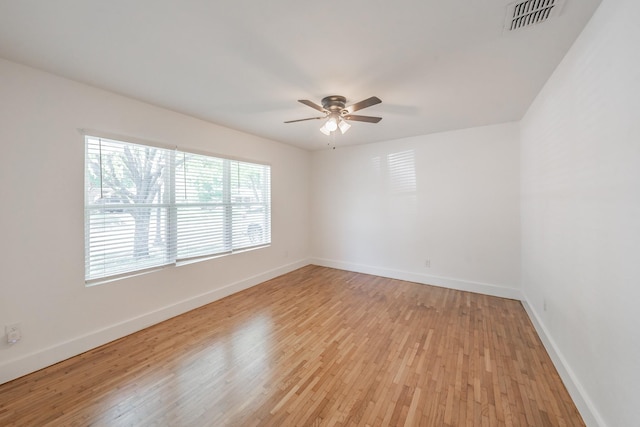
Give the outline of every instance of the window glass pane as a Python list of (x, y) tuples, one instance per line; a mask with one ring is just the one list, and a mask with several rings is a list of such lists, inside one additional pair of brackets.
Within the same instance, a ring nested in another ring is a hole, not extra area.
[(241, 162), (231, 162), (231, 177), (232, 229), (233, 250), (270, 243), (270, 179), (268, 166)]
[(87, 238), (89, 242), (86, 264), (88, 280), (125, 273), (166, 264), (167, 262), (166, 208), (147, 208), (137, 209), (133, 207), (122, 208), (106, 207), (87, 208)]
[(176, 159), (176, 203), (180, 204), (195, 203), (223, 203), (223, 159), (190, 153), (179, 152)]
[(261, 245), (269, 242), (268, 236), (268, 222), (266, 208), (263, 206), (256, 205), (252, 206), (233, 206), (233, 248), (237, 249)]
[(177, 221), (178, 225), (177, 230), (178, 237), (177, 244), (177, 258), (180, 259), (192, 258), (198, 256), (218, 254), (228, 251), (225, 247), (224, 228), (224, 207), (220, 206), (178, 206), (177, 211)]
[(177, 259), (183, 259), (222, 253), (227, 251), (225, 232), (224, 182), (224, 159), (190, 153), (179, 152), (176, 161), (176, 194), (177, 216)]
[(165, 200), (168, 196), (167, 179), (169, 175), (170, 151), (158, 148), (104, 139), (88, 137), (86, 161), (86, 240), (86, 276), (88, 280), (166, 264), (169, 258), (168, 215), (169, 206)]

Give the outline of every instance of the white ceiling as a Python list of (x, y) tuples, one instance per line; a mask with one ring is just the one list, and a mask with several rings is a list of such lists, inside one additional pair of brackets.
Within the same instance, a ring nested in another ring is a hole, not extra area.
[(336, 145), (359, 144), (519, 120), (595, 10), (601, 0), (567, 0), (559, 16), (538, 25), (513, 32), (503, 31), (508, 0), (350, 0), (346, 1), (263, 0), (0, 0), (0, 57), (28, 65), (222, 125), (312, 150), (326, 147), (329, 138), (318, 131), (320, 121), (283, 124), (287, 120), (318, 116), (318, 112), (296, 101), (305, 98), (320, 104), (321, 97), (337, 94), (345, 96), (351, 104), (375, 94), (384, 102), (356, 113), (384, 117), (379, 124), (355, 123), (347, 134), (336, 136)]

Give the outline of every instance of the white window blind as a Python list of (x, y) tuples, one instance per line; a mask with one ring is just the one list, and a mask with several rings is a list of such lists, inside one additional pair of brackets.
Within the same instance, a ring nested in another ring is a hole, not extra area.
[(224, 160), (206, 156), (188, 153), (180, 153), (176, 170), (176, 197), (178, 232), (180, 237), (177, 247), (177, 259), (186, 259), (211, 254), (221, 254), (228, 251), (225, 242), (226, 238), (224, 200)]
[(85, 278), (88, 282), (170, 264), (183, 260), (219, 255), (270, 243), (270, 166), (117, 141), (86, 135), (85, 188)]
[(242, 162), (230, 162), (229, 168), (230, 176), (230, 199), (227, 204), (230, 215), (231, 249), (235, 250), (263, 245), (271, 240), (270, 229), (270, 177), (269, 170), (262, 165)]

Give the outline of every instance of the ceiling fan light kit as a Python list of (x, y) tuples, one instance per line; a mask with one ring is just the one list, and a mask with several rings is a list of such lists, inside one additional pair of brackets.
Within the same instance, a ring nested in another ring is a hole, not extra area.
[(342, 134), (346, 133), (350, 128), (351, 126), (349, 123), (342, 119), (341, 119), (338, 125), (339, 128)]
[(308, 106), (325, 114), (323, 117), (315, 117), (304, 119), (286, 121), (283, 123), (290, 123), (311, 120), (325, 120), (323, 124), (320, 128), (320, 131), (327, 136), (339, 129), (342, 134), (346, 133), (352, 126), (346, 120), (373, 123), (378, 123), (382, 118), (378, 117), (354, 115), (351, 113), (382, 102), (379, 98), (374, 96), (346, 107), (346, 98), (338, 95), (324, 97), (321, 102), (322, 106), (318, 105), (311, 101), (307, 100), (299, 100), (299, 102)]
[(320, 131), (326, 135), (330, 135), (331, 132), (335, 131), (338, 127), (337, 123), (337, 119), (332, 115), (331, 114), (320, 129)]

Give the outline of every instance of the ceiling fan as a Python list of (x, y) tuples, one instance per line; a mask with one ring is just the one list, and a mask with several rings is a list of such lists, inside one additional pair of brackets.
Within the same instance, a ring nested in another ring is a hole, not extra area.
[(346, 107), (346, 98), (338, 95), (324, 97), (321, 102), (322, 106), (308, 100), (299, 100), (297, 101), (323, 113), (324, 116), (287, 121), (283, 123), (291, 123), (310, 120), (320, 120), (327, 119), (319, 130), (326, 135), (331, 135), (329, 134), (339, 128), (343, 135), (351, 126), (347, 121), (356, 121), (372, 123), (377, 123), (383, 118), (379, 117), (365, 116), (352, 114), (353, 112), (378, 104), (382, 102), (379, 98), (374, 96)]

